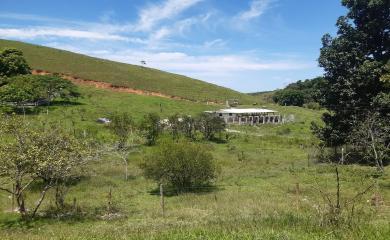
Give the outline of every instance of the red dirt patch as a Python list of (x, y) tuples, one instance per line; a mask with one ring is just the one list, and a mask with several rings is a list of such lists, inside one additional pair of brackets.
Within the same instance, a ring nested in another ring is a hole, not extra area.
[[(57, 74), (64, 79), (68, 80), (77, 85), (79, 85), (92, 86), (96, 88), (110, 90), (110, 91), (126, 93), (147, 96), (153, 96), (172, 99), (188, 101), (192, 101), (191, 100), (176, 96), (167, 95), (162, 93), (142, 90), (132, 88), (124, 87), (116, 87), (109, 83), (92, 80), (83, 79), (81, 78), (65, 74), (59, 73), (55, 73)], [(35, 75), (50, 75), (55, 74), (50, 72), (42, 70), (32, 70), (32, 74)]]

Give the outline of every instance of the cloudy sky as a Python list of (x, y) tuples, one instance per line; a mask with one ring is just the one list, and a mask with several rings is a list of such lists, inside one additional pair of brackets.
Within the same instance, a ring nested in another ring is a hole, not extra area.
[(337, 17), (345, 13), (345, 9), (341, 7), (340, 0), (153, 0), (96, 0), (92, 1), (70, 0), (64, 1), (42, 0), (1, 0), (0, 11), (0, 38), (18, 40), (72, 51), (107, 59), (139, 65), (143, 59), (151, 67), (185, 75), (245, 92), (264, 91), (283, 87), (289, 83), (301, 79), (311, 78), (323, 74), (317, 63), (322, 35), (327, 32), (334, 34)]

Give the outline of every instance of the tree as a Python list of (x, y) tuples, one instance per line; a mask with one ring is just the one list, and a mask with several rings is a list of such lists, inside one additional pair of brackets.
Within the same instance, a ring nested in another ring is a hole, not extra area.
[(128, 146), (126, 145), (128, 141), (129, 137), (133, 132), (135, 127), (133, 120), (128, 113), (116, 113), (111, 116), (111, 122), (108, 126), (111, 131), (117, 136), (118, 140), (118, 144), (115, 150), (115, 154), (119, 157), (124, 164), (125, 170), (125, 180), (128, 181), (128, 161), (129, 155), (134, 148), (134, 146)]
[(114, 113), (110, 118), (111, 122), (108, 126), (111, 132), (115, 134), (118, 139), (118, 149), (122, 149), (125, 148), (127, 142), (129, 137), (132, 133), (134, 129), (134, 124), (133, 120), (129, 114), (127, 113)]
[(226, 123), (220, 118), (216, 116), (206, 113), (202, 113), (196, 120), (196, 124), (197, 128), (203, 135), (204, 139), (209, 140), (213, 140), (215, 137), (215, 135), (224, 131), (226, 127)]
[(162, 130), (160, 118), (158, 114), (152, 113), (148, 113), (150, 114), (145, 115), (141, 123), (140, 128), (141, 132), (146, 139), (146, 144), (150, 146), (155, 145), (158, 137), (160, 134)]
[(349, 141), (363, 157), (368, 162), (373, 162), (379, 171), (384, 171), (385, 160), (390, 161), (390, 125), (388, 124), (390, 121), (390, 114), (385, 118), (380, 117), (377, 113), (372, 115), (368, 115), (365, 120), (355, 127), (350, 135), (350, 139)]
[(183, 116), (182, 120), (180, 123), (180, 129), (184, 136), (190, 139), (194, 139), (195, 138), (195, 134), (196, 126), (195, 127), (196, 122), (195, 119), (190, 116), (186, 115), (184, 116)]
[(5, 183), (1, 183), (0, 190), (10, 193), (15, 197), (18, 208), (18, 210), (23, 217), (27, 216), (27, 210), (25, 204), (24, 192), (30, 185), (33, 182), (37, 179), (34, 173), (35, 158), (38, 154), (39, 150), (34, 147), (34, 140), (38, 137), (39, 133), (33, 130), (29, 124), (16, 117), (6, 119), (2, 117), (0, 124), (0, 128), (1, 134), (5, 139), (10, 138), (8, 141), (0, 141), (0, 176), (2, 180), (6, 181)]
[(317, 77), (312, 79), (300, 80), (294, 83), (289, 84), (286, 88), (276, 91), (273, 95), (273, 101), (281, 105), (301, 106), (304, 104), (309, 104), (313, 105), (313, 103), (319, 103), (323, 101), (322, 90), (323, 85), (325, 84), (325, 80), (321, 77)]
[(41, 194), (36, 204), (32, 209), (31, 216), (34, 217), (41, 205), (49, 189), (66, 183), (80, 176), (80, 172), (87, 158), (84, 144), (78, 141), (71, 135), (56, 127), (37, 128), (33, 126), (28, 122), (15, 116), (1, 118), (0, 129), (1, 133), (8, 141), (0, 143), (0, 177), (7, 182), (1, 184), (0, 190), (7, 192), (15, 196), (19, 212), (24, 217), (28, 216), (25, 200), (26, 191), (33, 182), (41, 182), (40, 187)]
[[(3, 94), (3, 101), (13, 101), (8, 99), (13, 93), (13, 89), (19, 89), (19, 91), (29, 95), (30, 97), (29, 101), (34, 102), (41, 100), (44, 100), (50, 102), (57, 98), (68, 100), (71, 98), (79, 97), (80, 95), (75, 85), (69, 81), (53, 75), (51, 76), (47, 75), (43, 76), (39, 75), (20, 75), (13, 77), (9, 78), (7, 85), (2, 87)], [(7, 90), (11, 88), (11, 91)]]
[(141, 166), (146, 177), (154, 180), (159, 183), (168, 184), (180, 191), (191, 190), (194, 188), (208, 184), (216, 178), (216, 166), (211, 153), (202, 145), (189, 142), (185, 140), (182, 140), (177, 142), (169, 141), (165, 141), (154, 150), (150, 155), (146, 156)]
[(27, 62), (23, 56), (23, 54), (20, 50), (9, 48), (5, 48), (1, 50), (0, 51), (0, 86), (3, 85), (6, 78), (11, 77), (18, 75), (25, 74), (29, 74), (30, 72), (30, 68), (27, 63)]
[(179, 114), (174, 114), (168, 118), (169, 125), (168, 126), (170, 133), (173, 139), (177, 139), (179, 137), (181, 130), (181, 122), (182, 120)]
[(23, 106), (28, 103), (37, 103), (41, 101), (51, 103), (55, 98), (59, 98), (67, 100), (71, 98), (79, 97), (80, 95), (75, 85), (69, 81), (61, 78), (57, 76), (46, 76), (24, 75), (19, 75), (12, 77), (8, 78), (7, 84), (0, 87), (0, 102), (4, 105), (13, 105), (17, 107)]
[(72, 98), (76, 98), (80, 96), (80, 94), (77, 89), (76, 85), (68, 80), (64, 79), (57, 75), (46, 75), (40, 76), (42, 75), (34, 76), (30, 75), (33, 81), (39, 90), (41, 98), (46, 100), (51, 103), (54, 99), (59, 98), (66, 100), (70, 100)]
[[(319, 137), (323, 141), (329, 146), (339, 146), (347, 142), (349, 134), (353, 128), (363, 122), (373, 100), (378, 94), (388, 92), (383, 81), (379, 79), (389, 73), (389, 69), (385, 67), (390, 58), (390, 17), (390, 1), (386, 0), (369, 0), (365, 1), (357, 0), (343, 0), (342, 3), (349, 10), (346, 16), (340, 17), (337, 22), (338, 31), (337, 35), (334, 39), (328, 34), (324, 35), (322, 41), (323, 45), (319, 60), (319, 65), (325, 69), (325, 82), (323, 91), (324, 97), (323, 106), (327, 108), (330, 112), (323, 114), (324, 127), (313, 126), (313, 130)], [(384, 109), (376, 109), (380, 112)]]
[(305, 102), (305, 98), (304, 93), (299, 90), (291, 89), (283, 89), (285, 90), (280, 90), (276, 92), (273, 96), (274, 103), (275, 102), (276, 102), (281, 105), (290, 106), (302, 106)]

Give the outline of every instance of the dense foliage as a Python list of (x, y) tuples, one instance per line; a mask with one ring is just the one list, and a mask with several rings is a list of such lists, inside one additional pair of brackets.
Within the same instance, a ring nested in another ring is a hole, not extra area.
[(111, 132), (115, 134), (118, 140), (118, 148), (122, 150), (125, 146), (131, 133), (132, 133), (135, 127), (135, 125), (131, 116), (127, 113), (113, 113), (110, 118), (111, 122), (108, 126)]
[[(319, 60), (319, 65), (325, 69), (325, 82), (322, 87), (323, 98), (322, 105), (330, 111), (323, 115), (324, 127), (313, 125), (313, 130), (322, 141), (328, 146), (336, 147), (344, 144), (353, 142), (360, 148), (366, 148), (364, 157), (371, 156), (372, 162), (376, 162), (377, 168), (384, 169), (378, 162), (378, 158), (370, 154), (376, 150), (371, 147), (376, 141), (382, 142), (384, 147), (389, 147), (390, 135), (380, 136), (380, 140), (375, 137), (375, 141), (371, 138), (377, 133), (384, 133), (390, 124), (389, 117), (390, 111), (388, 107), (390, 103), (389, 99), (390, 89), (388, 83), (390, 52), (390, 0), (371, 0), (367, 1), (353, 0), (343, 0), (342, 4), (349, 9), (347, 15), (339, 18), (337, 22), (338, 32), (334, 38), (327, 34), (322, 39), (323, 44)], [(364, 137), (363, 141), (367, 144), (362, 144), (362, 141), (356, 141), (357, 136)], [(384, 124), (372, 124), (372, 116), (376, 116), (376, 122)]]
[(52, 76), (21, 75), (13, 77), (7, 79), (7, 84), (1, 87), (0, 88), (0, 102), (5, 103), (16, 103), (16, 105), (19, 105), (27, 103), (35, 103), (44, 102), (48, 103), (52, 102), (56, 98), (66, 99), (67, 100), (79, 96), (76, 86), (69, 81), (61, 78), (57, 76)]
[(4, 82), (3, 82), (6, 78), (22, 74), (29, 74), (30, 72), (30, 68), (27, 63), (27, 62), (23, 56), (23, 53), (19, 50), (10, 48), (6, 48), (2, 50), (0, 50), (0, 86), (4, 84)]
[(168, 184), (180, 191), (190, 191), (192, 188), (202, 186), (211, 182), (216, 176), (216, 166), (214, 162), (212, 154), (204, 146), (183, 140), (177, 142), (171, 141), (165, 141), (154, 150), (152, 154), (148, 155), (141, 166), (144, 172), (145, 176), (158, 182)]
[(28, 104), (34, 104), (49, 103), (58, 98), (68, 100), (71, 98), (77, 97), (80, 95), (75, 85), (70, 82), (55, 75), (51, 76), (38, 76), (30, 75), (30, 68), (25, 60), (21, 51), (14, 49), (6, 49), (0, 51), (0, 101), (1, 109), (5, 109), (9, 112), (9, 108), (18, 107)]
[(196, 129), (200, 131), (203, 135), (204, 139), (209, 140), (213, 140), (216, 136), (216, 135), (221, 133), (225, 130), (226, 126), (225, 122), (220, 118), (211, 114), (205, 113), (201, 113), (196, 120)]
[(155, 145), (158, 137), (161, 134), (162, 130), (161, 120), (159, 115), (155, 113), (150, 113), (146, 115), (145, 115), (140, 125), (140, 130), (142, 135), (144, 136), (146, 140), (146, 144), (150, 146)]
[(322, 77), (318, 77), (313, 79), (309, 79), (302, 81), (300, 80), (295, 83), (291, 83), (284, 89), (276, 91), (273, 96), (273, 101), (281, 105), (290, 106), (302, 106), (305, 104), (319, 103), (322, 102), (322, 87), (325, 81)]

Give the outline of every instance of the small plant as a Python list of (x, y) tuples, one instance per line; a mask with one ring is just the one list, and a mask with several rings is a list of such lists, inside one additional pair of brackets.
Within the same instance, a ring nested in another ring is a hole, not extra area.
[(239, 162), (245, 162), (247, 159), (247, 157), (245, 153), (243, 152), (245, 151), (241, 151), (241, 152), (237, 154), (237, 158)]
[(280, 135), (287, 135), (291, 133), (291, 129), (289, 128), (284, 128), (277, 130), (277, 134)]

